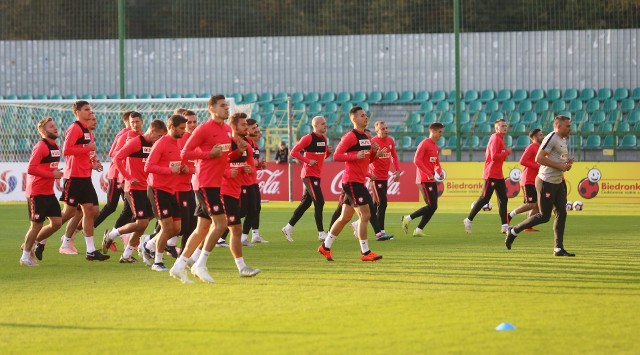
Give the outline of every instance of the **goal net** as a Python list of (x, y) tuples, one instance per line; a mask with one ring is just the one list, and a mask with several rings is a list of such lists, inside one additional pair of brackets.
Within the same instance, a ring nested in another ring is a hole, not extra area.
[[(0, 121), (2, 125), (0, 132), (0, 162), (27, 162), (30, 156), (32, 148), (40, 138), (37, 128), (38, 121), (47, 116), (52, 117), (58, 127), (60, 136), (58, 143), (62, 147), (66, 128), (76, 120), (72, 110), (72, 105), (77, 100), (16, 100), (14, 101), (0, 101)], [(108, 152), (114, 140), (115, 135), (124, 127), (121, 117), (125, 111), (136, 111), (141, 113), (145, 124), (144, 130), (153, 119), (160, 119), (164, 121), (178, 108), (185, 108), (193, 111), (197, 114), (199, 123), (205, 122), (210, 116), (207, 109), (208, 98), (202, 99), (164, 99), (98, 100), (88, 100), (97, 118), (97, 127), (94, 133), (98, 158), (105, 163), (109, 161)], [(232, 112), (243, 112), (250, 115), (254, 104), (242, 105), (236, 105), (233, 98), (227, 98)]]

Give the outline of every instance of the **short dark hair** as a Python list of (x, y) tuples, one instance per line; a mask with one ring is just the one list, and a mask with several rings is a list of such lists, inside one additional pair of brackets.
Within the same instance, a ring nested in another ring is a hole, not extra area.
[(129, 118), (140, 117), (142, 120), (142, 116), (139, 112), (135, 111), (131, 111), (129, 117)]
[(167, 130), (167, 128), (165, 124), (162, 120), (155, 119), (150, 123), (149, 128), (153, 130), (166, 132)]
[(434, 122), (430, 124), (429, 128), (430, 130), (443, 129), (444, 127), (444, 125), (442, 123), (438, 122)]
[(229, 120), (229, 125), (233, 126), (237, 126), (239, 120), (242, 119), (246, 119), (247, 117), (247, 115), (246, 114), (241, 112), (242, 113), (234, 113)]
[(499, 118), (501, 119), (497, 119), (494, 123), (494, 125), (498, 124), (498, 123), (502, 122), (506, 123), (506, 120), (503, 118)]
[(89, 105), (89, 102), (83, 100), (79, 100), (74, 103), (72, 107), (73, 112), (75, 112), (81, 110), (85, 105)]
[(134, 112), (135, 111), (125, 111), (122, 116), (122, 120), (125, 122), (128, 122), (130, 117), (130, 114)]
[(349, 110), (349, 114), (350, 116), (354, 116), (358, 111), (363, 110), (363, 108), (359, 106), (355, 106), (353, 107)]
[(532, 138), (538, 134), (540, 131), (541, 133), (541, 129), (537, 128), (533, 129), (529, 132), (529, 137)]
[(188, 110), (188, 109), (184, 111), (181, 115), (186, 117), (187, 116), (197, 116), (195, 112), (191, 110)]
[(246, 122), (247, 122), (247, 125), (251, 126), (258, 123), (257, 122), (256, 120), (252, 118), (248, 118)]
[(226, 98), (225, 96), (221, 94), (216, 94), (218, 95), (211, 96), (211, 97), (208, 102), (208, 106), (211, 107), (212, 107), (217, 104), (218, 101), (221, 100), (225, 100)]
[(187, 122), (187, 120), (184, 116), (175, 114), (169, 118), (167, 123), (169, 128), (173, 128), (177, 127), (182, 124)]
[(181, 107), (174, 109), (174, 114), (177, 115), (183, 115), (184, 117), (184, 113), (188, 110), (185, 108)]

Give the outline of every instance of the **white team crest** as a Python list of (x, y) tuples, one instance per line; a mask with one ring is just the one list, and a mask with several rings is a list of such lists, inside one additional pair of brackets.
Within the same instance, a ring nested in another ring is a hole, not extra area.
[(243, 194), (246, 194), (247, 192), (247, 190), (243, 188), (242, 191)]
[(143, 216), (143, 211), (139, 211), (137, 212), (138, 216)]
[(50, 152), (52, 157), (60, 157), (61, 155), (60, 150), (51, 150)]
[(183, 201), (183, 207), (187, 207), (188, 205), (187, 201)]
[(219, 207), (220, 206), (217, 205), (213, 206), (213, 210), (214, 212), (218, 212), (219, 211)]
[(545, 197), (548, 198), (552, 197), (551, 196), (551, 195), (548, 191), (546, 194), (545, 192)]
[(428, 189), (429, 191), (433, 191), (433, 190), (432, 186), (429, 186)]
[(231, 222), (235, 222), (235, 216), (229, 216), (229, 221)]
[(149, 154), (151, 152), (151, 148), (153, 147), (145, 147), (147, 146), (143, 147), (142, 148), (144, 154)]
[(39, 219), (40, 217), (40, 215), (38, 214), (36, 214), (34, 215), (35, 219)]
[(318, 185), (318, 181), (314, 181), (313, 184), (317, 186)]
[(84, 139), (87, 140), (91, 140), (91, 136), (90, 133), (84, 133)]
[(70, 198), (69, 201), (69, 203), (73, 204), (75, 200), (76, 199)]
[(491, 186), (494, 186), (496, 184), (493, 182), (491, 182)]
[(163, 215), (168, 215), (168, 210), (167, 209), (163, 209), (162, 211)]
[(377, 184), (378, 188), (382, 188), (382, 184), (378, 183), (380, 184)]
[(363, 197), (359, 197), (358, 200), (359, 203), (363, 203), (364, 202)]
[(432, 164), (433, 163), (437, 162), (437, 157), (430, 157), (429, 160)]
[(528, 201), (532, 201), (534, 199), (532, 197), (528, 197)]

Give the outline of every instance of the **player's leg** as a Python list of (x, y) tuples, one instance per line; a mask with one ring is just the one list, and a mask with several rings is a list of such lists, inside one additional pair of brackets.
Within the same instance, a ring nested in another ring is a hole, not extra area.
[(485, 179), (483, 188), (481, 194), (472, 207), (468, 217), (463, 220), (464, 224), (466, 233), (471, 233), (471, 225), (473, 220), (477, 214), (482, 208), (485, 205), (489, 202), (493, 194), (495, 187), (495, 183), (490, 179)]
[(492, 179), (495, 185), (495, 190), (498, 201), (498, 209), (501, 221), (501, 232), (506, 234), (508, 226), (508, 212), (507, 208), (508, 200), (506, 187), (506, 183), (504, 179)]

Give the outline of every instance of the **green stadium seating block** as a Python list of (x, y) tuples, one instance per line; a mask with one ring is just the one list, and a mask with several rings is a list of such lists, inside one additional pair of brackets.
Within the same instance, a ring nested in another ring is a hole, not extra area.
[(631, 131), (630, 130), (630, 124), (627, 122), (619, 122), (615, 131), (623, 133)]
[(496, 100), (490, 100), (492, 101), (488, 101), (485, 105), (483, 111), (487, 113), (491, 113), (499, 110), (499, 102)]
[(461, 112), (460, 117), (459, 123), (461, 124), (465, 124), (470, 122), (471, 120), (469, 112)]
[(308, 104), (309, 104), (321, 101), (320, 100), (320, 94), (316, 92), (310, 92), (305, 95), (304, 102)]
[(159, 99), (166, 99), (168, 96), (166, 94), (162, 93), (158, 94), (156, 94), (155, 93), (154, 98)]
[(552, 102), (556, 101), (561, 99), (561, 90), (557, 89), (549, 89), (547, 92), (546, 99), (547, 101)]
[[(198, 95), (198, 98), (206, 98), (208, 99), (212, 97), (214, 95), (208, 92), (203, 92)], [(142, 98), (141, 96), (140, 98)]]
[(495, 131), (492, 124), (490, 123), (484, 123), (477, 125), (476, 130), (479, 133), (488, 133), (490, 134), (494, 132)]
[(300, 102), (296, 103), (295, 102), (292, 106), (292, 110), (295, 111), (306, 111), (306, 105), (304, 103)]
[(369, 103), (367, 102), (363, 102), (358, 105), (360, 107), (368, 114), (370, 113)]
[(444, 112), (440, 117), (440, 118), (439, 122), (446, 126), (446, 125), (450, 125), (453, 124), (454, 120), (454, 113), (450, 111), (446, 112)]
[(518, 123), (514, 125), (510, 128), (511, 133), (512, 132), (519, 133), (527, 133), (527, 128), (525, 124), (523, 123)]
[(367, 103), (372, 104), (377, 104), (381, 102), (379, 101), (382, 101), (383, 96), (381, 92), (379, 91), (374, 91), (370, 92), (367, 99)]
[(98, 94), (94, 96), (93, 99), (96, 99), (103, 100), (108, 98), (107, 95), (103, 94)]
[(307, 124), (302, 126), (299, 131), (299, 136), (302, 136), (311, 133), (312, 129), (310, 125)]
[(401, 137), (401, 149), (406, 150), (412, 147), (411, 146), (412, 141), (410, 136), (405, 136), (407, 135)]
[(456, 126), (454, 125), (448, 125), (444, 127), (443, 132), (444, 133), (446, 134), (451, 133), (456, 133)]
[(292, 99), (292, 103), (294, 104), (299, 103), (304, 103), (304, 94), (300, 92), (295, 92), (291, 94)]
[(507, 89), (503, 89), (498, 92), (496, 100), (501, 103), (505, 101), (510, 100), (512, 96), (511, 90)]
[(592, 99), (588, 101), (586, 105), (586, 111), (590, 113), (593, 112), (594, 112), (600, 109), (600, 101), (596, 99)]
[(610, 123), (616, 123), (619, 119), (621, 115), (619, 115), (620, 112), (615, 110), (611, 110), (613, 111), (605, 112), (606, 116), (606, 121)]
[(624, 99), (621, 103), (621, 108), (620, 106), (621, 111), (627, 113), (633, 111), (635, 108), (635, 103), (633, 99)]
[[(412, 103), (414, 99), (414, 95), (413, 91), (403, 91), (400, 95), (396, 102), (402, 104)], [(423, 102), (427, 100), (425, 100), (420, 101)]]
[(636, 101), (640, 101), (640, 87), (635, 87), (637, 88), (633, 89), (631, 96), (629, 98), (634, 100)]
[(477, 136), (473, 135), (464, 140), (463, 147), (463, 148), (470, 149), (468, 148), (474, 149), (478, 148), (480, 144), (480, 138)]
[(583, 106), (582, 100), (574, 99), (570, 101), (568, 110), (572, 112), (577, 112), (582, 110)]
[(440, 112), (448, 111), (450, 107), (449, 102), (445, 101), (440, 101), (437, 105), (435, 109), (435, 111)]
[(134, 94), (126, 94), (125, 99), (135, 99), (138, 97)]
[(357, 91), (359, 92), (355, 92), (352, 97), (351, 100), (353, 103), (359, 103), (366, 102), (367, 98), (367, 97), (366, 93), (362, 91)]
[(629, 90), (626, 88), (618, 88), (614, 91), (613, 98), (614, 100), (621, 101), (628, 98), (629, 96)]
[[(536, 102), (535, 101), (535, 106), (534, 111), (539, 114), (541, 114), (549, 110), (549, 102), (546, 100), (540, 100)], [(527, 112), (519, 109), (519, 112), (523, 113)]]
[(344, 112), (348, 114), (349, 110), (354, 106), (354, 104), (350, 102), (345, 102), (347, 103), (343, 103), (340, 107), (340, 111)]
[(519, 103), (517, 112), (524, 113), (532, 110), (532, 102), (529, 100), (524, 100)]
[(481, 92), (479, 100), (483, 103), (486, 103), (490, 101), (495, 99), (495, 91), (491, 89), (486, 89)]
[(573, 100), (577, 100), (578, 98), (578, 93), (577, 89), (573, 88), (569, 88), (565, 90), (564, 90), (563, 94), (562, 99), (568, 102)]
[(380, 103), (387, 104), (391, 104), (396, 103), (399, 97), (399, 95), (397, 91), (386, 91)]
[(494, 122), (499, 119), (503, 119), (505, 116), (506, 115), (501, 112), (493, 112), (490, 117), (489, 120), (489, 122)]
[(259, 103), (263, 103), (272, 102), (274, 98), (272, 93), (270, 92), (264, 92), (260, 94), (260, 95), (257, 102)]
[(578, 124), (585, 120), (587, 117), (587, 113), (584, 111), (578, 111), (575, 116), (572, 120), (572, 122), (578, 123)]
[(5, 98), (5, 100), (16, 100), (19, 98), (15, 95), (7, 95)]
[(418, 103), (422, 104), (424, 102), (428, 101), (430, 98), (430, 93), (427, 91), (421, 90), (423, 91), (417, 91), (413, 100), (412, 99), (412, 103)]
[(338, 111), (338, 107), (336, 103), (334, 102), (327, 102), (324, 106), (323, 112), (329, 113), (336, 112)]
[(263, 114), (269, 114), (275, 111), (275, 105), (269, 102), (270, 103), (265, 103), (259, 106), (259, 112)]
[(616, 147), (616, 145), (617, 137), (612, 135), (607, 135), (604, 137), (604, 141), (602, 145), (602, 148), (612, 148)]
[(448, 140), (446, 144), (446, 148), (452, 149), (456, 149), (457, 147), (457, 137), (455, 136), (451, 136)]
[(419, 135), (421, 136), (417, 136), (413, 143), (412, 148), (417, 148), (420, 143), (424, 140), (428, 138), (427, 137), (423, 135)]
[[(510, 112), (515, 111), (516, 107), (516, 101), (514, 100), (507, 100), (502, 103), (501, 113), (502, 112)], [(529, 104), (530, 106), (530, 101)]]
[(442, 147), (444, 146), (446, 142), (446, 138), (442, 136), (441, 136), (437, 142), (438, 147)]
[(487, 135), (482, 138), (482, 139), (479, 146), (480, 149), (486, 149), (488, 142), (490, 138), (491, 137)]
[(33, 100), (33, 96), (29, 94), (25, 94), (27, 95), (22, 95), (18, 98), (21, 100)]
[(193, 93), (188, 93), (184, 95), (184, 98), (197, 98), (197, 94)]
[(537, 121), (537, 115), (535, 112), (531, 111), (525, 113), (523, 118), (522, 123), (527, 124), (525, 125), (530, 125), (535, 122)]
[(507, 148), (511, 148), (513, 145), (513, 137), (510, 135), (505, 135), (504, 138), (505, 145)]
[(63, 99), (63, 96), (58, 94), (53, 94), (55, 95), (51, 95), (50, 94), (49, 99), (54, 100), (59, 100)]
[(555, 113), (559, 113), (566, 110), (566, 104), (564, 100), (557, 100), (552, 102), (551, 111)]
[[(169, 98), (177, 99), (182, 98), (182, 95), (178, 93), (173, 93), (169, 95)], [(242, 101), (236, 99), (235, 101), (236, 103)], [(240, 95), (239, 97), (241, 98), (241, 96), (240, 94), (234, 94), (236, 95)], [(234, 95), (233, 93), (232, 96)]]
[(514, 148), (514, 149), (523, 150), (529, 145), (531, 141), (527, 135), (519, 135), (516, 140), (516, 142)]
[(437, 113), (433, 112), (429, 112), (425, 114), (422, 119), (422, 123), (425, 125), (429, 125), (437, 121)]
[(590, 122), (583, 122), (580, 127), (579, 131), (588, 133), (591, 132), (595, 132), (595, 128), (594, 123)]
[(579, 99), (584, 102), (594, 99), (596, 95), (595, 90), (592, 88), (585, 88), (580, 91), (580, 94)]
[(280, 92), (275, 95), (273, 100), (274, 104), (278, 104), (280, 103), (287, 102), (287, 100), (288, 94), (285, 92)]
[(626, 119), (626, 122), (630, 123), (628, 124), (637, 125), (639, 121), (640, 123), (640, 110), (630, 112)]
[(545, 98), (545, 94), (544, 90), (540, 89), (535, 89), (531, 91), (529, 99), (530, 100), (535, 103), (536, 102)]
[(425, 113), (428, 112), (433, 111), (433, 103), (429, 101), (425, 101), (420, 104), (420, 107), (418, 111)]
[[(474, 126), (472, 123), (468, 123), (461, 125), (461, 132), (467, 134), (467, 133), (471, 133)], [(455, 125), (451, 125), (453, 128), (452, 132), (456, 133), (456, 129)], [(450, 126), (446, 126), (445, 129), (448, 127)]]
[(620, 145), (620, 148), (629, 149), (635, 149), (637, 146), (637, 136), (634, 134), (623, 135)]
[(446, 100), (446, 92), (442, 90), (438, 90), (433, 92), (430, 101), (435, 104), (436, 104), (442, 101)]
[(613, 124), (609, 123), (610, 122), (607, 122), (603, 123), (598, 126), (598, 130), (599, 132), (608, 133), (613, 131)]
[(609, 88), (600, 88), (597, 93), (597, 98), (599, 101), (603, 101), (608, 99), (612, 97), (612, 90)]
[[(487, 114), (484, 112), (478, 112), (474, 117), (474, 122), (479, 123), (483, 123), (487, 122)], [(461, 115), (461, 120), (464, 120), (465, 115)], [(465, 123), (466, 122), (461, 121), (461, 123)]]
[(589, 122), (597, 125), (602, 123), (605, 122), (606, 118), (605, 113), (602, 111), (598, 110), (598, 111), (593, 112), (589, 120)]
[[(455, 103), (456, 101), (456, 90), (451, 90), (448, 95), (447, 97), (447, 101), (451, 104)], [(461, 90), (460, 97), (460, 101), (464, 101), (463, 94), (464, 94)]]
[(351, 101), (351, 94), (348, 92), (344, 91), (339, 93), (335, 99), (335, 102), (338, 104), (343, 104)]
[(425, 126), (421, 124), (416, 124), (414, 125), (408, 125), (409, 129), (410, 132), (417, 133), (424, 133), (425, 131)]
[(600, 149), (600, 148), (602, 144), (602, 140), (600, 136), (598, 135), (588, 135), (585, 144), (585, 148), (588, 149)]
[(479, 96), (479, 94), (477, 90), (467, 90), (464, 94), (463, 100), (468, 103), (478, 100)]
[(472, 114), (473, 114), (481, 110), (482, 108), (482, 102), (480, 101), (471, 101), (468, 106), (467, 111)]
[(410, 113), (407, 118), (405, 123), (408, 127), (409, 126), (420, 124), (421, 120), (420, 114), (416, 113)]
[(613, 99), (606, 99), (604, 102), (603, 107), (603, 111), (607, 112), (618, 109), (617, 108), (617, 101)]
[(258, 100), (258, 94), (254, 92), (249, 92), (243, 96), (243, 101), (242, 99), (241, 104), (247, 104), (256, 103)]

